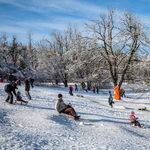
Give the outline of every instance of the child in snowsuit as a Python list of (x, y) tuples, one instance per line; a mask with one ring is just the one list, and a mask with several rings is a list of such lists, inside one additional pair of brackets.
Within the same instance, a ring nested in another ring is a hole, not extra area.
[(132, 123), (136, 125), (134, 126), (139, 126), (141, 129), (141, 126), (139, 122), (135, 120), (139, 119), (135, 117), (134, 114), (135, 114), (134, 111), (131, 111), (131, 114), (129, 115), (131, 122)]
[(28, 80), (26, 80), (25, 83), (25, 93), (27, 96), (30, 101), (31, 99), (31, 97), (29, 92), (30, 90), (30, 85)]
[(74, 108), (69, 105), (67, 105), (63, 102), (62, 97), (63, 97), (62, 94), (58, 94), (58, 98), (55, 105), (55, 108), (58, 113), (63, 113), (68, 114), (74, 117), (75, 120), (78, 120), (80, 116), (77, 116), (76, 112), (75, 112)]
[(112, 91), (109, 91), (109, 95), (108, 102), (112, 109), (113, 106), (112, 104), (113, 102), (113, 98), (111, 92)]
[(29, 102), (27, 101), (22, 100), (21, 94), (22, 93), (18, 91), (16, 96), (17, 100), (17, 101), (21, 101), (27, 104)]
[(69, 93), (72, 97), (73, 95), (72, 90), (73, 92), (73, 87), (71, 86), (69, 86)]
[(99, 89), (97, 85), (96, 90), (98, 95), (99, 93)]

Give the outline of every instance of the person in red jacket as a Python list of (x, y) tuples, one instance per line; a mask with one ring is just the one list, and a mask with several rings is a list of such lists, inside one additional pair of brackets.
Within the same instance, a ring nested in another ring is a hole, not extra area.
[(69, 93), (72, 97), (73, 95), (72, 90), (73, 92), (73, 87), (71, 86), (69, 86)]
[(134, 111), (131, 111), (131, 114), (129, 116), (132, 124), (133, 123), (136, 125), (134, 126), (139, 126), (141, 129), (141, 126), (139, 122), (136, 120), (139, 119), (134, 116), (134, 113), (135, 115)]

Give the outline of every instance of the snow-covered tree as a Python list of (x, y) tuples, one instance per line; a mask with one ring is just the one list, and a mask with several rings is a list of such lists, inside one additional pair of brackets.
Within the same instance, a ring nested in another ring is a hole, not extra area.
[(116, 10), (113, 9), (109, 10), (108, 14), (102, 14), (100, 15), (100, 19), (94, 20), (92, 18), (90, 23), (85, 23), (87, 29), (93, 32), (93, 26), (95, 29), (95, 36), (97, 44), (97, 47), (92, 47), (87, 50), (90, 51), (94, 51), (99, 52), (99, 56), (98, 54), (97, 57), (103, 57), (108, 65), (104, 66), (104, 67), (109, 69), (110, 75), (114, 86), (119, 86), (120, 88), (124, 79), (125, 75), (129, 68), (129, 64), (130, 64), (135, 55), (142, 55), (142, 53), (146, 53), (146, 52), (150, 45), (149, 33), (149, 29), (144, 25), (136, 15), (131, 12), (127, 11), (123, 11), (123, 16), (115, 16), (115, 11)]

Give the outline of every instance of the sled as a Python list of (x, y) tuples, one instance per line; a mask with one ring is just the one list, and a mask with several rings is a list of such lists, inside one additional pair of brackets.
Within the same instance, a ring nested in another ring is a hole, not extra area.
[(17, 102), (21, 102), (20, 105), (24, 105), (24, 106), (28, 104), (28, 100), (26, 104), (25, 102), (19, 100), (15, 100), (15, 103), (13, 104), (17, 104)]
[[(131, 127), (138, 128), (140, 127), (138, 125), (137, 127), (134, 123), (130, 122), (129, 122)], [(144, 124), (143, 123), (140, 124), (142, 129), (143, 127), (144, 129)]]
[(132, 98), (128, 96), (127, 96), (126, 98)]
[[(70, 119), (76, 120), (73, 118), (75, 117), (73, 117), (69, 114), (59, 113), (59, 116), (63, 118)], [(81, 118), (77, 119), (77, 120), (81, 120), (79, 119)]]
[(82, 97), (83, 98), (85, 96), (81, 95), (75, 95), (78, 97)]

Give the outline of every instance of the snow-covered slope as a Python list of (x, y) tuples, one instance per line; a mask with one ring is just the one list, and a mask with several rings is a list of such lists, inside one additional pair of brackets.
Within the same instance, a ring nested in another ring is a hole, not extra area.
[[(16, 104), (17, 105), (11, 105), (5, 102), (7, 95), (4, 90), (4, 83), (0, 83), (0, 149), (19, 150), (31, 149), (38, 150), (44, 149), (51, 150), (94, 150), (92, 149), (101, 150), (108, 150), (112, 149), (117, 150), (150, 150), (150, 111), (140, 111), (139, 112), (138, 108), (142, 108), (146, 106), (148, 110), (150, 110), (150, 101), (149, 96), (145, 94), (141, 99), (123, 98), (123, 100), (115, 101), (114, 108), (110, 108), (108, 104), (108, 90), (103, 90), (98, 94), (82, 92), (75, 92), (73, 97), (68, 94), (68, 88), (63, 88), (37, 87), (31, 89), (30, 93), (32, 97), (32, 100), (30, 100), (28, 105), (24, 106)], [(70, 118), (70, 119), (65, 118), (58, 116), (58, 114), (55, 110), (55, 102), (59, 93), (63, 94), (63, 99), (66, 104), (70, 102), (77, 112), (81, 116), (81, 120), (76, 121)], [(129, 122), (129, 115), (132, 110), (136, 111), (135, 112), (135, 116), (139, 118), (139, 122), (146, 124), (144, 129), (130, 127)], [(19, 91), (21, 91), (24, 100), (28, 100), (25, 94), (24, 87), (19, 87)], [(131, 97), (137, 97), (140, 95), (130, 92), (125, 93)], [(83, 94), (85, 98), (80, 98), (75, 95), (78, 94)]]

